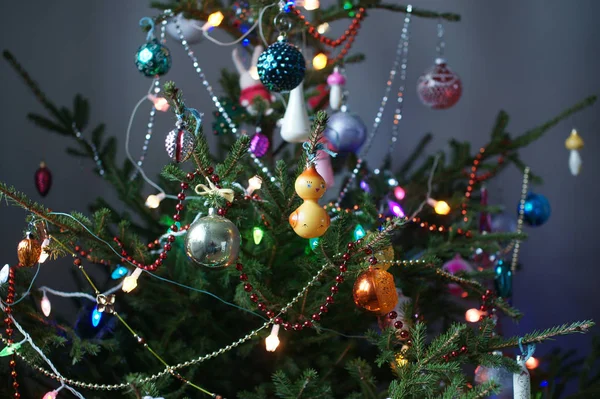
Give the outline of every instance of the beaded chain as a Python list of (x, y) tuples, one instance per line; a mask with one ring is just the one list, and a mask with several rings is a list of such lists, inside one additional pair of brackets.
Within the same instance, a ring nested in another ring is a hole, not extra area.
[(391, 139), (391, 146), (392, 148), (397, 140), (397, 127), (402, 117), (402, 105), (404, 101), (404, 95), (408, 58), (409, 36), (409, 28), (411, 20), (412, 10), (412, 6), (409, 5), (404, 20), (404, 24), (401, 33), (400, 39), (397, 46), (396, 55), (394, 62), (389, 74), (379, 108), (374, 120), (372, 128), (362, 148), (356, 164), (346, 182), (341, 190), (335, 203), (336, 208), (344, 198), (359, 172), (363, 162), (363, 158), (369, 152), (376, 134), (382, 121), (382, 117), (386, 107), (394, 80), (399, 71), (401, 81), (398, 92), (398, 106), (394, 115), (394, 132)]
[(297, 7), (290, 7), (292, 13), (300, 19), (308, 29), (308, 33), (314, 38), (323, 44), (333, 48), (339, 47), (342, 44), (348, 40), (353, 40), (352, 37), (359, 28), (360, 30), (360, 23), (365, 16), (365, 8), (361, 7), (349, 26), (341, 36), (337, 39), (333, 40), (319, 33), (317, 28), (311, 22), (307, 21), (305, 17)]
[[(527, 165), (524, 170), (521, 193), (521, 196), (519, 204), (519, 211), (518, 216), (516, 234), (521, 234), (522, 233), (525, 205), (528, 189), (530, 169)], [(515, 272), (517, 268), (520, 246), (520, 240), (514, 240), (514, 247), (511, 262), (511, 271)]]
[[(15, 289), (15, 274), (14, 267), (9, 266), (8, 287), (5, 310), (6, 316), (4, 320), (6, 327), (5, 331), (7, 336), (6, 343), (8, 345), (14, 345), (13, 335), (12, 318), (11, 320), (12, 310), (12, 304), (14, 303)], [(12, 385), (15, 392), (12, 396), (13, 398), (17, 399), (21, 397), (18, 388), (19, 388), (19, 384), (17, 380), (16, 361), (16, 351), (12, 351), (11, 358), (9, 362), (9, 366), (11, 370), (11, 376), (13, 381)]]

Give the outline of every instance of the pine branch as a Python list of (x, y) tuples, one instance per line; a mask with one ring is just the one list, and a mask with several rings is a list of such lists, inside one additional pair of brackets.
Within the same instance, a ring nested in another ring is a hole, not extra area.
[[(552, 338), (556, 336), (565, 335), (576, 333), (587, 333), (589, 329), (595, 325), (594, 321), (588, 320), (575, 322), (569, 324), (565, 324), (557, 326), (541, 331), (535, 331), (527, 334), (522, 337), (522, 344), (526, 345), (534, 343), (539, 343)], [(491, 338), (489, 348), (491, 350), (500, 350), (505, 348), (518, 346), (520, 337), (517, 336), (506, 339), (499, 337)]]

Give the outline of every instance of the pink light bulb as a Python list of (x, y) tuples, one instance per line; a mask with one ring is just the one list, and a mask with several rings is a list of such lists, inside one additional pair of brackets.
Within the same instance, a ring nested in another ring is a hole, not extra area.
[(148, 99), (153, 102), (153, 104), (157, 111), (167, 112), (170, 106), (167, 100), (163, 97), (159, 97), (155, 95), (149, 94)]
[(47, 392), (43, 397), (43, 399), (56, 399), (58, 392), (56, 391), (49, 391), (51, 392)]
[(404, 189), (402, 187), (398, 186), (397, 185), (394, 189), (394, 193), (395, 197), (399, 200), (403, 200), (404, 199), (406, 194)]

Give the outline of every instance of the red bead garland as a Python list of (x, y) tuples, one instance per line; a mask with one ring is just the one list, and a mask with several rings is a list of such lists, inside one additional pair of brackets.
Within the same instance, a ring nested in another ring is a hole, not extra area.
[(338, 39), (334, 40), (320, 34), (315, 26), (311, 24), (297, 8), (292, 8), (292, 12), (301, 20), (308, 29), (308, 33), (325, 45), (335, 48), (339, 46), (347, 40), (354, 40), (353, 38), (357, 33), (360, 26), (360, 22), (365, 16), (365, 9), (361, 7), (352, 21), (350, 25)]
[[(12, 304), (14, 303), (15, 289), (15, 273), (13, 267), (9, 267), (8, 287), (8, 291), (6, 299), (6, 305), (5, 310), (6, 316), (4, 320), (6, 327), (5, 331), (7, 336), (7, 344), (10, 345), (15, 344), (12, 338), (13, 332), (12, 321), (11, 317), (12, 313)], [(11, 356), (11, 360), (8, 362), (11, 369), (11, 376), (13, 380), (12, 385), (15, 391), (12, 398), (20, 398), (20, 394), (18, 390), (19, 384), (17, 380), (16, 361), (16, 354), (13, 352)]]

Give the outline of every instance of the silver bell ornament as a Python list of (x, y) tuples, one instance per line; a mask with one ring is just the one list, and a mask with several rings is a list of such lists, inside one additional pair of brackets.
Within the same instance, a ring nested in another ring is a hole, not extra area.
[(185, 247), (186, 253), (190, 259), (199, 264), (211, 268), (216, 268), (227, 267), (236, 261), (239, 254), (241, 239), (239, 231), (235, 224), (228, 219), (214, 214), (214, 209), (210, 209), (208, 216), (201, 218), (192, 224), (188, 230), (185, 239)]

